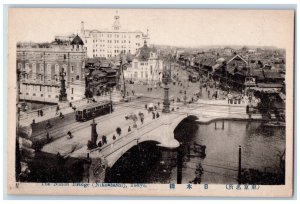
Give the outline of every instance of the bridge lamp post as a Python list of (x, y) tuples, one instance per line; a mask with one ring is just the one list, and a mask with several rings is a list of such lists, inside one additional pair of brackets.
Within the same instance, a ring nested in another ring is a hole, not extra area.
[(164, 95), (163, 108), (162, 112), (164, 113), (168, 113), (170, 112), (170, 108), (169, 93), (169, 88), (168, 83), (170, 82), (171, 78), (170, 74), (170, 70), (169, 70), (165, 67), (162, 79), (162, 82), (165, 84), (164, 89)]
[(67, 95), (66, 91), (65, 78), (64, 78), (66, 75), (66, 73), (62, 67), (62, 70), (60, 74), (61, 80), (61, 88), (59, 98), (59, 102), (67, 101)]

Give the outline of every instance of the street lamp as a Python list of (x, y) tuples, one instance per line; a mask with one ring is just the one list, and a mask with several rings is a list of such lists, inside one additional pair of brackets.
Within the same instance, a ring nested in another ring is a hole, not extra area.
[(124, 88), (123, 89), (124, 92), (123, 95), (124, 100), (126, 96), (126, 92), (125, 79), (124, 72), (123, 59), (123, 55), (120, 55), (120, 68), (122, 73), (123, 83)]

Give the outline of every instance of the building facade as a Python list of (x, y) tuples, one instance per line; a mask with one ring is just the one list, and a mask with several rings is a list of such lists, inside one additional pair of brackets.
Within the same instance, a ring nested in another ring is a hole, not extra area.
[(20, 88), (20, 99), (23, 100), (44, 102), (53, 103), (58, 103), (59, 98), (61, 75), (62, 70), (65, 74), (67, 92), (67, 100), (72, 101), (82, 99), (84, 96), (85, 87), (84, 82), (85, 80), (84, 71), (85, 51), (83, 47), (83, 41), (77, 35), (69, 45), (63, 45), (51, 44), (50, 47), (28, 46), (23, 47), (21, 46), (17, 46), (17, 69), (21, 70), (22, 72)]
[(133, 58), (131, 66), (129, 66), (125, 69), (124, 70), (124, 76), (126, 80), (134, 81), (137, 82), (142, 81), (140, 82), (145, 82), (149, 84), (154, 84), (158, 82), (161, 82), (162, 78), (163, 65), (163, 61), (158, 57), (156, 49), (148, 47), (147, 44), (146, 39), (144, 42), (144, 46), (139, 49), (135, 57)]
[(120, 17), (117, 12), (114, 18), (114, 22), (111, 29), (105, 30), (89, 30), (84, 28), (84, 22), (81, 22), (80, 36), (83, 40), (84, 44), (84, 48), (89, 58), (96, 57), (103, 57), (108, 58), (117, 56), (120, 54), (135, 54), (139, 48), (143, 45), (144, 40), (149, 38), (148, 29), (146, 34), (139, 30), (133, 31), (122, 29), (120, 22)]

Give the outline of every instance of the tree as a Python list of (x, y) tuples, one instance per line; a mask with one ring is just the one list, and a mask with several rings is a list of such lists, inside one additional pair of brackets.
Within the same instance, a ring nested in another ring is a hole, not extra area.
[(121, 129), (122, 128), (118, 127), (116, 129), (117, 134), (120, 136), (121, 134)]

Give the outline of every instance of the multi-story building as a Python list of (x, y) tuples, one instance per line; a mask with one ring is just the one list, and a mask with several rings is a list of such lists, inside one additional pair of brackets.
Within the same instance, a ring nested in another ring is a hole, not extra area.
[(132, 65), (127, 67), (124, 71), (124, 76), (126, 80), (146, 82), (150, 84), (154, 84), (158, 82), (161, 82), (162, 78), (163, 65), (163, 61), (158, 57), (156, 49), (148, 47), (147, 44), (146, 39), (144, 42), (144, 46), (139, 49), (136, 55), (133, 59), (132, 61)]
[(114, 22), (111, 29), (103, 30), (95, 30), (97, 29), (89, 30), (84, 28), (84, 22), (81, 22), (80, 36), (84, 42), (84, 48), (87, 53), (87, 57), (91, 58), (94, 57), (104, 57), (108, 58), (117, 56), (120, 54), (135, 54), (139, 48), (143, 45), (144, 40), (149, 38), (148, 29), (146, 34), (139, 30), (133, 31), (122, 29), (120, 22), (120, 17), (117, 12), (114, 18)]
[(17, 68), (22, 71), (20, 90), (20, 99), (35, 101), (57, 103), (59, 102), (60, 83), (62, 70), (65, 74), (67, 92), (67, 99), (70, 101), (78, 100), (83, 98), (85, 89), (84, 68), (85, 55), (84, 44), (80, 37), (77, 35), (70, 43), (64, 44), (66, 43), (57, 44), (57, 40), (55, 43), (51, 43), (46, 47), (39, 44), (28, 46), (17, 46)]

